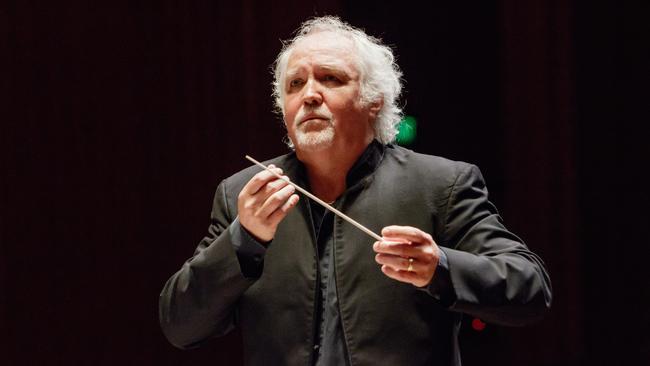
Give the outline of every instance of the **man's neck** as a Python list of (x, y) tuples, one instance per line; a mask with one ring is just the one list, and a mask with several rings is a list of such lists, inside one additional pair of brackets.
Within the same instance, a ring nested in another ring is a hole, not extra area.
[(299, 158), (305, 165), (312, 193), (326, 202), (333, 202), (346, 190), (346, 178), (349, 171), (368, 146), (368, 144), (343, 149), (325, 149), (320, 151), (299, 153)]

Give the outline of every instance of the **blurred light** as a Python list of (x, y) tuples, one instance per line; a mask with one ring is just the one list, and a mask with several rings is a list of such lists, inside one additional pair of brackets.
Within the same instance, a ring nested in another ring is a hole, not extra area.
[(477, 331), (482, 331), (485, 329), (486, 325), (487, 324), (477, 318), (474, 318), (472, 321), (472, 328)]
[(396, 136), (396, 140), (397, 144), (404, 146), (410, 145), (415, 141), (416, 135), (416, 129), (417, 123), (415, 117), (411, 116), (404, 116), (404, 118), (399, 122), (398, 127), (398, 135)]

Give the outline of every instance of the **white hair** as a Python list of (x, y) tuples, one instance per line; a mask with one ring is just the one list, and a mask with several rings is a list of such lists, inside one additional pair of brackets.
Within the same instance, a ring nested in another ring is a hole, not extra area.
[(333, 16), (314, 17), (302, 23), (293, 39), (283, 42), (283, 47), (273, 65), (274, 70), (273, 93), (276, 110), (284, 116), (283, 98), (284, 86), (284, 78), (288, 61), (295, 44), (312, 34), (320, 32), (331, 32), (341, 35), (350, 39), (357, 51), (357, 63), (360, 75), (360, 85), (361, 101), (366, 105), (382, 100), (383, 104), (377, 116), (374, 126), (375, 138), (380, 142), (384, 144), (392, 142), (397, 134), (397, 128), (402, 116), (402, 111), (397, 103), (402, 89), (401, 80), (402, 74), (396, 62), (391, 48), (383, 44), (381, 40), (367, 34), (363, 30), (354, 27)]

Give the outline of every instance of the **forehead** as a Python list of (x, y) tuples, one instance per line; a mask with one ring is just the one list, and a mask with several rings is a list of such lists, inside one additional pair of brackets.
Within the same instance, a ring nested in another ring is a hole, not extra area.
[(314, 67), (335, 68), (356, 75), (358, 72), (356, 62), (357, 57), (355, 48), (353, 43), (349, 38), (330, 32), (320, 32), (306, 37), (297, 42), (294, 46), (289, 57), (286, 70), (288, 74), (295, 72), (307, 67)]

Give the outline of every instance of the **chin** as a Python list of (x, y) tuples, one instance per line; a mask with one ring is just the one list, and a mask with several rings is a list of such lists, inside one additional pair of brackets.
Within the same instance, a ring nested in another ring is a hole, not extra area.
[(296, 138), (292, 140), (296, 148), (306, 151), (317, 151), (322, 150), (328, 148), (332, 146), (334, 142), (335, 133), (333, 128), (327, 128), (321, 131), (305, 132), (297, 132), (295, 137)]

